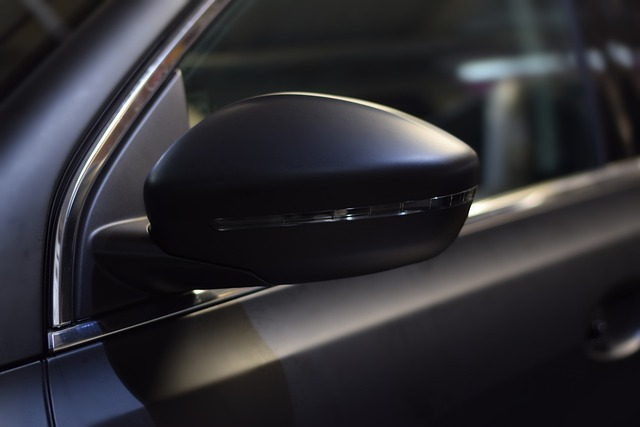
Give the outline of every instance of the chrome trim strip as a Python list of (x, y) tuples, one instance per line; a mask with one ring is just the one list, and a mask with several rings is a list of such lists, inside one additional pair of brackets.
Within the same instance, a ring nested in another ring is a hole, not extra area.
[(195, 290), (184, 294), (168, 296), (162, 299), (139, 305), (97, 319), (78, 323), (65, 328), (50, 331), (48, 335), (48, 343), (50, 351), (57, 352), (78, 346), (83, 344), (160, 320), (189, 313), (194, 311), (219, 305), (223, 303), (255, 292), (265, 288), (261, 287), (223, 289), (209, 290)]
[(434, 210), (445, 209), (473, 202), (478, 187), (473, 188), (453, 194), (423, 199), (377, 205), (310, 212), (260, 216), (243, 217), (218, 218), (214, 221), (217, 231), (230, 231), (263, 228), (285, 227), (312, 224), (382, 218), (411, 215)]
[(119, 107), (82, 162), (82, 166), (77, 170), (65, 195), (55, 225), (55, 251), (52, 272), (52, 299), (51, 326), (57, 328), (69, 324), (72, 319), (72, 292), (73, 272), (72, 263), (75, 253), (75, 239), (80, 216), (90, 190), (106, 161), (154, 94), (173, 71), (188, 49), (231, 0), (207, 0), (197, 10), (192, 13), (182, 26), (166, 45), (152, 60), (129, 94)]
[(460, 234), (464, 235), (473, 233), (500, 225), (537, 212), (553, 209), (608, 193), (615, 190), (640, 185), (640, 157), (614, 162), (600, 168), (546, 182), (535, 184), (525, 188), (502, 194), (481, 199), (473, 203), (470, 209), (469, 216)]

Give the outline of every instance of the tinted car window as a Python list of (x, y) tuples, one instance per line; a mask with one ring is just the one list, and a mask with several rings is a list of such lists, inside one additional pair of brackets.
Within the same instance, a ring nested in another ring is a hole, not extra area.
[(419, 117), (445, 129), (470, 145), (479, 153), (482, 163), (481, 194), (490, 194), (591, 167), (598, 163), (596, 134), (593, 127), (585, 83), (580, 73), (566, 12), (559, 1), (536, 2), (504, 0), (465, 1), (439, 1), (404, 0), (396, 2), (355, 0), (332, 3), (316, 0), (271, 0), (258, 2), (237, 2), (218, 26), (214, 26), (182, 62), (193, 124), (214, 110), (238, 99), (275, 91), (309, 91), (356, 97), (388, 105)]
[(640, 154), (640, 130), (637, 118), (640, 117), (640, 35), (637, 30), (637, 25), (640, 20), (640, 5), (637, 1), (625, 0), (612, 2), (604, 0), (590, 0), (582, 3), (581, 7), (577, 9), (582, 31), (584, 35), (584, 43), (589, 56), (598, 59), (599, 66), (589, 68), (595, 81), (602, 113), (609, 157), (613, 159), (632, 156)]
[(47, 57), (50, 52), (72, 33), (74, 29), (88, 17), (103, 1), (99, 0), (86, 1), (82, 0), (31, 0), (19, 2), (7, 1), (0, 3), (0, 102), (41, 62)]

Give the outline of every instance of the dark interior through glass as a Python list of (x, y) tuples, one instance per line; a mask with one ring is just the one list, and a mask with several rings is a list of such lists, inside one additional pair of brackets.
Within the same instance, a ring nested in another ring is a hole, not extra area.
[(566, 10), (562, 2), (514, 0), (448, 0), (444, 1), (400, 0), (395, 2), (364, 0), (329, 2), (318, 0), (236, 1), (184, 59), (181, 66), (185, 78), (192, 125), (214, 111), (236, 100), (267, 93), (283, 91), (317, 92), (359, 98), (387, 105), (426, 120), (448, 131), (473, 147), (479, 154), (482, 166), (480, 191), (482, 195), (492, 194), (595, 166), (600, 162), (584, 76), (581, 72)]

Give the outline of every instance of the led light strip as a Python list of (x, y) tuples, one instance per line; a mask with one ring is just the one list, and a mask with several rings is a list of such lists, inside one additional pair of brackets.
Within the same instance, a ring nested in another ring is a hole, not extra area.
[(309, 212), (248, 217), (220, 218), (215, 219), (215, 226), (218, 231), (230, 231), (263, 228), (282, 227), (331, 222), (360, 220), (400, 216), (422, 213), (430, 210), (445, 209), (472, 202), (475, 197), (477, 186), (467, 190), (453, 194), (424, 199), (369, 206)]

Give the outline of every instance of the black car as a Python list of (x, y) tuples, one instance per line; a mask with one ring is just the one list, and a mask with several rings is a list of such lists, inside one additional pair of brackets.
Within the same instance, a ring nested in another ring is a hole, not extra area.
[(632, 1), (468, 0), (428, 1), (211, 0), (33, 1), (0, 4), (0, 424), (11, 426), (372, 425), (433, 426), (488, 425), (636, 425), (638, 417), (637, 384), (640, 374), (640, 71), (639, 6)]

